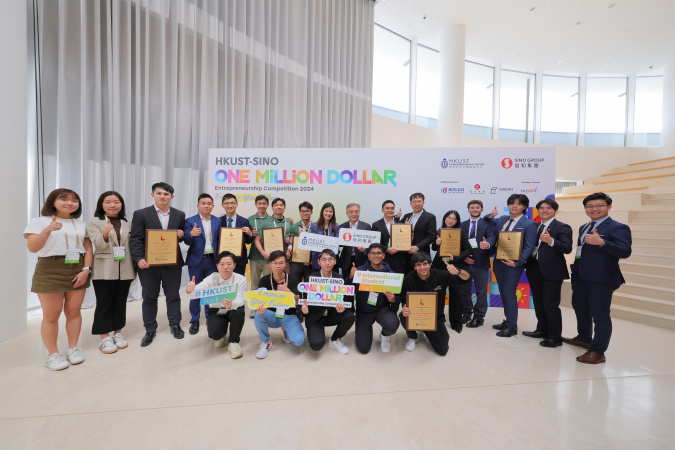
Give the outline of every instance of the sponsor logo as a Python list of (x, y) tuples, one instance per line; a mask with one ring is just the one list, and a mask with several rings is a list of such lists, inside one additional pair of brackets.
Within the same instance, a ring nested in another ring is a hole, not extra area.
[(521, 193), (536, 193), (537, 191), (537, 187), (532, 188), (522, 189), (521, 188)]
[(479, 162), (472, 162), (470, 158), (444, 158), (441, 162), (441, 167), (444, 169), (482, 169), (485, 163)]
[(540, 163), (544, 162), (545, 158), (516, 158), (514, 164), (515, 168), (528, 169), (535, 169), (539, 168)]
[(509, 158), (504, 158), (501, 163), (502, 167), (506, 169), (508, 169), (512, 167), (513, 165), (513, 160)]
[(514, 190), (514, 188), (510, 187), (491, 187), (490, 192), (490, 194), (495, 194), (498, 192), (513, 192)]
[(474, 189), (478, 190), (481, 187), (480, 184), (476, 184), (475, 186), (474, 184)]
[(447, 168), (449, 164), (446, 158), (444, 158), (441, 162), (441, 166), (444, 170), (445, 169)]
[(307, 243), (307, 237), (305, 237), (307, 236), (303, 237), (302, 242), (303, 245), (306, 245)]
[(343, 239), (346, 242), (348, 242), (352, 240), (352, 236), (351, 233), (345, 233)]
[(441, 193), (444, 194), (463, 194), (465, 190), (464, 188), (451, 188), (445, 187), (441, 189)]

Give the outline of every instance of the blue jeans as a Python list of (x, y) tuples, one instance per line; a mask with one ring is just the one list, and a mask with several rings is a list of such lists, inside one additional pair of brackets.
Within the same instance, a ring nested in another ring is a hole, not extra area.
[(305, 335), (304, 330), (296, 314), (290, 315), (286, 314), (280, 319), (275, 316), (275, 312), (268, 310), (263, 314), (256, 313), (254, 320), (256, 329), (262, 342), (267, 343), (271, 340), (269, 332), (269, 328), (277, 328), (284, 327), (288, 337), (293, 345), (300, 346), (305, 342)]
[[(207, 258), (202, 258), (199, 265), (195, 266), (188, 266), (189, 279), (191, 280), (194, 275), (196, 284), (202, 282), (204, 278), (217, 271), (214, 257), (209, 257)], [(190, 299), (189, 308), (191, 316), (190, 323), (195, 322), (200, 320), (200, 298)], [(204, 309), (206, 318), (208, 319), (208, 312), (209, 306), (205, 304)]]

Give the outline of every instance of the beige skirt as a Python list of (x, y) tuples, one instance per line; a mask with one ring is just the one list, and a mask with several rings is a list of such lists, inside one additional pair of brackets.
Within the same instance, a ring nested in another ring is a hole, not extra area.
[(78, 290), (82, 290), (88, 288), (90, 284), (90, 276), (87, 280), (84, 285), (77, 288), (72, 287), (74, 284), (72, 280), (81, 272), (84, 266), (83, 255), (82, 255), (78, 264), (65, 264), (65, 256), (61, 256), (39, 257), (32, 280), (31, 292), (38, 293), (57, 293)]

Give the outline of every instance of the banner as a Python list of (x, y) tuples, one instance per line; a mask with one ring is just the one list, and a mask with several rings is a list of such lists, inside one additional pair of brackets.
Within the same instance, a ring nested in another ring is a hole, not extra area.
[(381, 234), (379, 231), (373, 231), (361, 230), (346, 228), (341, 228), (339, 231), (339, 245), (357, 247), (367, 247), (373, 243), (379, 243)]
[(331, 249), (337, 254), (339, 250), (338, 238), (334, 237), (305, 232), (300, 232), (298, 243), (298, 248), (316, 252), (320, 252), (326, 249)]
[[(307, 305), (314, 306), (323, 306), (334, 307), (339, 303), (346, 307), (351, 307), (351, 302), (344, 302), (345, 296), (354, 296), (354, 286), (350, 285), (344, 285), (343, 279), (333, 278), (320, 278), (310, 277), (309, 282), (301, 283), (298, 284), (298, 292), (306, 294), (306, 299), (300, 301), (306, 301)], [(321, 282), (316, 281), (321, 280)]]
[(235, 300), (237, 293), (237, 284), (220, 286), (211, 288), (196, 290), (191, 295), (191, 299), (200, 299), (200, 306), (216, 303), (220, 303), (224, 300)]
[(359, 291), (384, 292), (388, 291), (397, 294), (401, 292), (401, 290), (404, 274), (370, 271), (363, 271), (357, 270), (354, 276), (353, 283), (359, 284)]
[(257, 309), (258, 307), (271, 308), (278, 308), (287, 309), (295, 307), (295, 297), (292, 292), (274, 291), (259, 289), (259, 290), (246, 292), (245, 296), (248, 301), (249, 308), (253, 310)]

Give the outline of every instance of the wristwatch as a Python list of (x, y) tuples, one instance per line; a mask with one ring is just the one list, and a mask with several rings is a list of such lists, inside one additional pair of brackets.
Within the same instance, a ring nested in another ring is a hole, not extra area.
[(458, 269), (457, 277), (458, 276), (460, 276), (462, 272), (462, 269)]
[(87, 270), (91, 272), (91, 266), (87, 267), (86, 266), (82, 268), (82, 271)]

